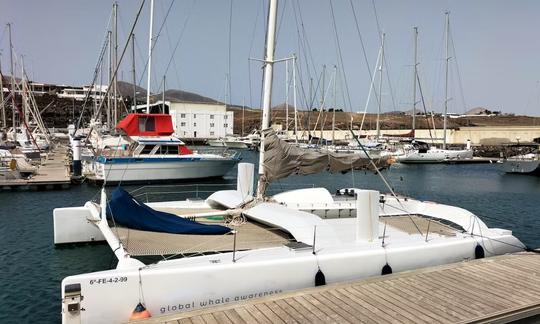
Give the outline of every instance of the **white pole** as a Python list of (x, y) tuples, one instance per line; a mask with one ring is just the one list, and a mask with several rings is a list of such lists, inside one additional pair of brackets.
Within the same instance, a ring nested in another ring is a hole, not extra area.
[(413, 134), (416, 128), (416, 94), (417, 72), (417, 49), (418, 31), (418, 27), (413, 27), (414, 33), (414, 59), (413, 66), (414, 70), (413, 77), (413, 107), (412, 124)]
[[(113, 68), (112, 57), (113, 50), (112, 49), (113, 45), (112, 44), (112, 31), (108, 31), (108, 47), (109, 47), (108, 51), (109, 56), (108, 65), (109, 69), (108, 80), (108, 87), (110, 87), (112, 83)], [(111, 115), (111, 108), (112, 104), (111, 99), (111, 93), (112, 92), (108, 91), (107, 102), (108, 103), (107, 108), (107, 112), (106, 116), (107, 120), (107, 126), (111, 129), (112, 122)]]
[(294, 115), (294, 123), (295, 138), (295, 142), (298, 143), (298, 123), (297, 102), (297, 98), (296, 77), (296, 56), (294, 53), (293, 58), (293, 95)]
[(445, 12), (446, 17), (445, 32), (445, 57), (446, 55), (445, 62), (445, 99), (444, 104), (443, 127), (443, 149), (446, 149), (447, 123), (447, 116), (448, 100), (449, 102), (448, 95), (448, 78), (449, 72), (448, 67), (450, 58), (449, 55), (449, 11)]
[(285, 76), (285, 82), (286, 86), (285, 93), (285, 111), (286, 115), (285, 122), (286, 123), (285, 128), (288, 137), (288, 128), (289, 124), (288, 120), (289, 116), (288, 105), (288, 99), (289, 83), (288, 79), (289, 73), (288, 64), (288, 60), (286, 60), (285, 63), (285, 67), (286, 71)]
[(379, 69), (379, 98), (377, 114), (376, 125), (376, 139), (378, 140), (380, 137), (380, 116), (382, 108), (382, 89), (383, 77), (384, 55), (384, 47), (385, 33), (382, 33), (381, 42), (381, 57)]
[(244, 129), (245, 121), (245, 98), (243, 98), (242, 103), (242, 126), (241, 135), (243, 138), (244, 134), (244, 131), (245, 127)]
[[(114, 61), (114, 67), (115, 71), (117, 70), (118, 60), (118, 33), (117, 29), (118, 25), (117, 21), (118, 19), (118, 5), (116, 1), (113, 5), (114, 15), (114, 53), (113, 57)], [(113, 80), (114, 100), (113, 123), (115, 126), (118, 121), (118, 105), (117, 82), (116, 73)]]
[(10, 58), (10, 63), (11, 83), (12, 113), (13, 135), (13, 140), (16, 144), (17, 141), (16, 120), (16, 114), (15, 91), (15, 80), (13, 62), (13, 49), (12, 40), (11, 27), (11, 23), (8, 23), (9, 36)]
[[(23, 114), (22, 118), (24, 118), (25, 124), (27, 127), (29, 124), (29, 116), (27, 95), (26, 90), (27, 92), (27, 88), (25, 80), (24, 61), (24, 57), (25, 56), (21, 55), (21, 104), (22, 114)], [(27, 128), (27, 132), (31, 132), (31, 130)]]
[(4, 100), (3, 83), (2, 65), (1, 62), (1, 52), (0, 55), (0, 100), (2, 119), (2, 127), (5, 129), (7, 129), (6, 115), (5, 110)]
[(336, 105), (337, 101), (336, 99), (337, 87), (336, 89), (337, 71), (337, 67), (338, 66), (334, 65), (334, 80), (333, 84), (334, 88), (333, 99), (334, 102), (333, 106), (332, 125), (332, 145), (335, 145), (335, 123)]
[(266, 48), (264, 72), (264, 82), (263, 105), (263, 112), (261, 128), (260, 153), (259, 158), (259, 171), (258, 192), (257, 196), (261, 199), (264, 193), (265, 185), (263, 177), (264, 173), (264, 132), (269, 126), (272, 89), (273, 70), (275, 43), (275, 38), (277, 15), (278, 0), (270, 0), (269, 7), (269, 16), (267, 29)]
[(150, 112), (150, 94), (151, 78), (152, 56), (152, 46), (153, 24), (153, 18), (154, 4), (154, 0), (151, 0), (150, 16), (150, 20), (148, 50), (148, 64), (147, 85), (147, 92), (146, 113), (149, 114)]

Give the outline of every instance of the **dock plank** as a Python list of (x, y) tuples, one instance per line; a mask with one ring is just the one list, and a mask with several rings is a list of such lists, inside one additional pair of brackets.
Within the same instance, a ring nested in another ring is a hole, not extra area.
[(146, 323), (164, 323), (168, 322), (189, 323), (340, 323), (434, 323), (484, 323), (501, 321), (506, 322), (540, 314), (540, 255), (531, 253), (514, 254), (392, 274), (386, 276), (310, 288), (212, 308), (164, 316), (137, 322)]

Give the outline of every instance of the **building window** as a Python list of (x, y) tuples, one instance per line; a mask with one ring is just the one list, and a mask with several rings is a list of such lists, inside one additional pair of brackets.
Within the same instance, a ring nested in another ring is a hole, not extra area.
[(214, 136), (215, 132), (214, 134), (214, 131), (210, 131), (210, 136)]
[(198, 125), (195, 123), (192, 125), (195, 127)]
[(210, 119), (214, 119), (214, 115), (210, 115)]
[(214, 127), (214, 123), (210, 123), (210, 127)]
[(228, 126), (227, 122), (226, 124), (225, 122), (224, 127), (227, 128)]
[(196, 118), (196, 114), (193, 114), (193, 118), (195, 119)]
[(185, 122), (181, 122), (180, 125), (182, 127), (186, 126), (186, 123)]
[(180, 116), (181, 118), (185, 118), (186, 116), (183, 112)]
[(224, 115), (224, 118), (225, 120), (228, 119), (228, 115)]

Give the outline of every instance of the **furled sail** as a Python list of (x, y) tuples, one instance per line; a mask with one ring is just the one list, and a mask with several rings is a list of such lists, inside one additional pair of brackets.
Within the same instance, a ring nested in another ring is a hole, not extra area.
[(228, 227), (217, 225), (211, 225), (203, 224), (168, 213), (155, 210), (138, 201), (121, 187), (117, 187), (112, 193), (112, 197), (108, 204), (107, 217), (113, 217), (115, 223), (133, 229), (148, 231), (161, 232), (177, 234), (187, 234), (214, 235), (225, 234), (231, 231)]
[[(264, 170), (265, 182), (269, 183), (274, 180), (286, 177), (293, 174), (299, 174), (304, 175), (327, 171), (334, 173), (339, 172), (343, 173), (353, 170), (374, 170), (373, 166), (368, 158), (363, 157), (359, 154), (349, 153), (337, 153), (327, 150), (322, 150), (304, 149), (280, 139), (272, 129), (268, 129), (264, 131), (265, 148), (264, 161)], [(382, 169), (387, 168), (391, 163), (390, 159), (385, 157), (372, 160), (377, 168)]]

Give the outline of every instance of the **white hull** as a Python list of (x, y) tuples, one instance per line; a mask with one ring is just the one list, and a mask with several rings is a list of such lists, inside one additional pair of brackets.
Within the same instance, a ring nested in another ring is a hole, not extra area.
[(98, 162), (93, 162), (94, 170), (97, 180), (106, 180), (108, 182), (139, 182), (169, 180), (197, 179), (202, 178), (219, 177), (223, 176), (233, 168), (237, 164), (238, 160), (228, 159), (217, 159), (213, 160), (183, 161), (162, 162), (164, 161), (152, 162), (145, 161), (139, 162), (116, 164), (106, 164)]
[[(280, 246), (236, 252), (235, 263), (231, 252), (163, 261), (145, 266), (137, 260), (126, 256), (106, 221), (89, 222), (88, 219), (99, 219), (99, 208), (90, 202), (83, 207), (55, 209), (55, 242), (107, 240), (119, 260), (117, 269), (71, 276), (62, 280), (62, 313), (63, 323), (121, 323), (127, 321), (131, 313), (142, 297), (146, 307), (153, 316), (192, 310), (276, 294), (282, 292), (315, 286), (315, 274), (320, 269), (325, 275), (326, 283), (334, 283), (382, 275), (382, 268), (387, 264), (396, 272), (473, 259), (478, 245), (482, 246), (486, 256), (517, 252), (523, 249), (521, 242), (512, 235), (511, 231), (489, 228), (471, 213), (460, 208), (409, 199), (398, 204), (394, 198), (385, 195), (385, 204), (376, 208), (381, 216), (401, 215), (401, 205), (410, 212), (449, 220), (462, 227), (466, 232), (457, 231), (454, 236), (445, 236), (430, 232), (426, 241), (426, 233), (408, 233), (397, 230), (390, 226), (384, 230), (384, 220), (380, 220), (373, 240), (359, 239), (359, 231), (364, 232), (363, 228), (358, 227), (358, 221), (366, 220), (363, 214), (359, 217), (319, 220), (310, 214), (298, 212), (284, 206), (316, 209), (322, 205), (317, 197), (312, 204), (298, 199), (304, 195), (316, 196), (317, 188), (303, 192), (297, 191), (273, 198), (283, 204), (263, 204), (246, 211), (247, 215), (273, 227), (286, 229), (300, 242), (312, 241), (313, 228), (309, 220), (317, 222), (317, 241), (314, 255), (310, 246), (297, 250), (284, 246)], [(69, 303), (80, 303), (81, 311), (68, 312)], [(189, 202), (162, 202), (166, 206), (196, 204)], [(73, 287), (80, 287), (79, 295), (66, 295), (65, 289), (73, 291)], [(337, 206), (354, 206), (345, 201), (336, 201)], [(384, 248), (382, 242), (383, 230), (385, 234)], [(160, 203), (152, 203), (155, 209)]]
[[(474, 249), (479, 240), (471, 236), (449, 242), (440, 242), (440, 244), (424, 244), (420, 239), (417, 245), (381, 248), (378, 241), (370, 247), (362, 246), (323, 251), (314, 256), (310, 250), (298, 252), (292, 251), (287, 247), (237, 253), (237, 261), (232, 263), (232, 254), (226, 254), (198, 257), (198, 262), (192, 259), (176, 260), (150, 266), (140, 271), (144, 301), (148, 310), (154, 316), (196, 309), (265, 296), (277, 293), (314, 286), (314, 279), (319, 267), (324, 274), (327, 284), (381, 275), (381, 271), (387, 260), (394, 272), (474, 259)], [(83, 297), (80, 306), (86, 310), (80, 313), (80, 323), (117, 323), (126, 322), (139, 300), (139, 272), (137, 268), (131, 269), (119, 269), (72, 276), (64, 279), (62, 283), (63, 290), (68, 284), (80, 284)], [(520, 244), (512, 235), (502, 235), (495, 238), (502, 243), (483, 241), (490, 247), (486, 250), (494, 251), (498, 254), (518, 251), (504, 243)], [(63, 307), (63, 323), (69, 323), (70, 313)]]
[(514, 159), (510, 158), (502, 162), (502, 167), (505, 172), (508, 173), (528, 174), (535, 175), (540, 175), (540, 160), (536, 159), (537, 160), (528, 159), (530, 160), (522, 159)]
[(396, 160), (401, 163), (440, 163), (444, 162), (448, 160), (471, 159), (473, 158), (473, 150), (449, 150), (435, 149), (431, 149), (424, 153), (420, 153), (418, 150), (414, 150), (407, 152), (404, 154), (396, 157)]

